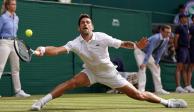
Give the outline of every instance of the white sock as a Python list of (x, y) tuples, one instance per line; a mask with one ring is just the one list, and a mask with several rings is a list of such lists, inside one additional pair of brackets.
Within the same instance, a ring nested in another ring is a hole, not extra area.
[(44, 105), (50, 101), (51, 99), (52, 101), (52, 95), (50, 93), (48, 94), (41, 99), (41, 103)]
[(168, 100), (164, 99), (161, 98), (160, 103), (166, 106), (168, 105)]

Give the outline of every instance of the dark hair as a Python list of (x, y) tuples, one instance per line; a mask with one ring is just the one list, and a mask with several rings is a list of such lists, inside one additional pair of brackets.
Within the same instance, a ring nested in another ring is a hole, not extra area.
[(185, 9), (185, 5), (184, 4), (180, 4), (179, 7), (179, 9)]
[(78, 21), (78, 26), (80, 26), (80, 23), (83, 18), (87, 18), (91, 19), (91, 17), (87, 14), (81, 14)]
[(169, 25), (161, 25), (160, 29), (163, 31), (166, 29), (171, 29), (171, 26)]

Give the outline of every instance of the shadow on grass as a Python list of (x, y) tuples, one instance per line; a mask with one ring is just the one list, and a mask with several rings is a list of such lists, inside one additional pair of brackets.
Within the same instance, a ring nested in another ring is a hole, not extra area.
[(127, 109), (132, 110), (139, 109), (137, 110), (141, 109), (139, 110), (143, 109), (141, 110), (148, 109), (154, 109), (165, 108), (163, 107), (129, 107), (131, 108), (122, 107), (124, 108), (120, 107), (119, 108), (117, 107), (113, 108), (115, 107), (101, 107), (103, 108), (100, 107), (98, 108), (44, 108), (46, 109), (43, 108), (44, 111), (50, 111), (54, 110), (52, 111), (56, 110), (55, 111), (59, 110), (63, 111), (61, 110), (66, 111), (70, 110), (68, 111), (75, 110), (105, 110), (109, 111), (107, 110), (121, 109), (122, 110), (123, 108), (123, 110)]

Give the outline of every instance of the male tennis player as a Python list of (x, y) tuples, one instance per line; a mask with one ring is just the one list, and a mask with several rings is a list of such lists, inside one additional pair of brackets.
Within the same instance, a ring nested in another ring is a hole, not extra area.
[(143, 38), (136, 44), (132, 42), (128, 41), (123, 41), (113, 38), (105, 33), (97, 32), (93, 32), (94, 27), (91, 18), (86, 14), (82, 14), (79, 19), (78, 24), (79, 28), (80, 36), (71, 41), (69, 41), (66, 45), (59, 47), (47, 46), (49, 47), (40, 47), (35, 50), (40, 52), (40, 54), (35, 54), (38, 56), (44, 56), (42, 55), (53, 56), (58, 55), (64, 53), (69, 53), (71, 50), (75, 53), (83, 60), (85, 68), (71, 79), (59, 85), (52, 91), (48, 94), (32, 105), (31, 110), (39, 110), (47, 103), (53, 99), (62, 96), (65, 91), (73, 89), (78, 87), (89, 86), (97, 82), (118, 90), (130, 97), (139, 100), (146, 101), (154, 103), (160, 103), (169, 108), (187, 107), (187, 103), (183, 100), (166, 100), (155, 95), (149, 92), (139, 92), (136, 88), (120, 75), (110, 60), (108, 49), (108, 47), (122, 48), (126, 48), (130, 49), (136, 46), (141, 49), (147, 45), (147, 38)]

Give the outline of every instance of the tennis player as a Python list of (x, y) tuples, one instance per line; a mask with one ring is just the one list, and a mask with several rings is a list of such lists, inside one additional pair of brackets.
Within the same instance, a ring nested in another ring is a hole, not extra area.
[(108, 86), (112, 88), (116, 89), (130, 97), (137, 100), (146, 101), (153, 103), (158, 103), (162, 104), (167, 107), (171, 108), (182, 107), (187, 107), (187, 103), (183, 100), (176, 100), (174, 99), (166, 100), (155, 95), (149, 92), (140, 92), (131, 84), (124, 78), (123, 79), (110, 60), (108, 49), (108, 47), (123, 48), (131, 49), (136, 46), (141, 49), (145, 47), (148, 41), (147, 38), (143, 38), (138, 42), (136, 44), (130, 41), (122, 41), (112, 37), (104, 33), (98, 32), (93, 32), (94, 27), (91, 18), (86, 14), (81, 14), (78, 23), (78, 27), (80, 34), (78, 37), (73, 40), (68, 42), (66, 45), (59, 47), (47, 46), (49, 47), (39, 47), (35, 50), (40, 52), (40, 54), (35, 54), (38, 56), (44, 56), (42, 55), (53, 56), (58, 55), (64, 53), (68, 53), (71, 51), (75, 53), (83, 60), (85, 68), (71, 79), (60, 84), (55, 89), (32, 105), (31, 110), (39, 110), (47, 103), (53, 99), (62, 96), (65, 91), (73, 89), (78, 87), (89, 86), (95, 83), (100, 83)]

